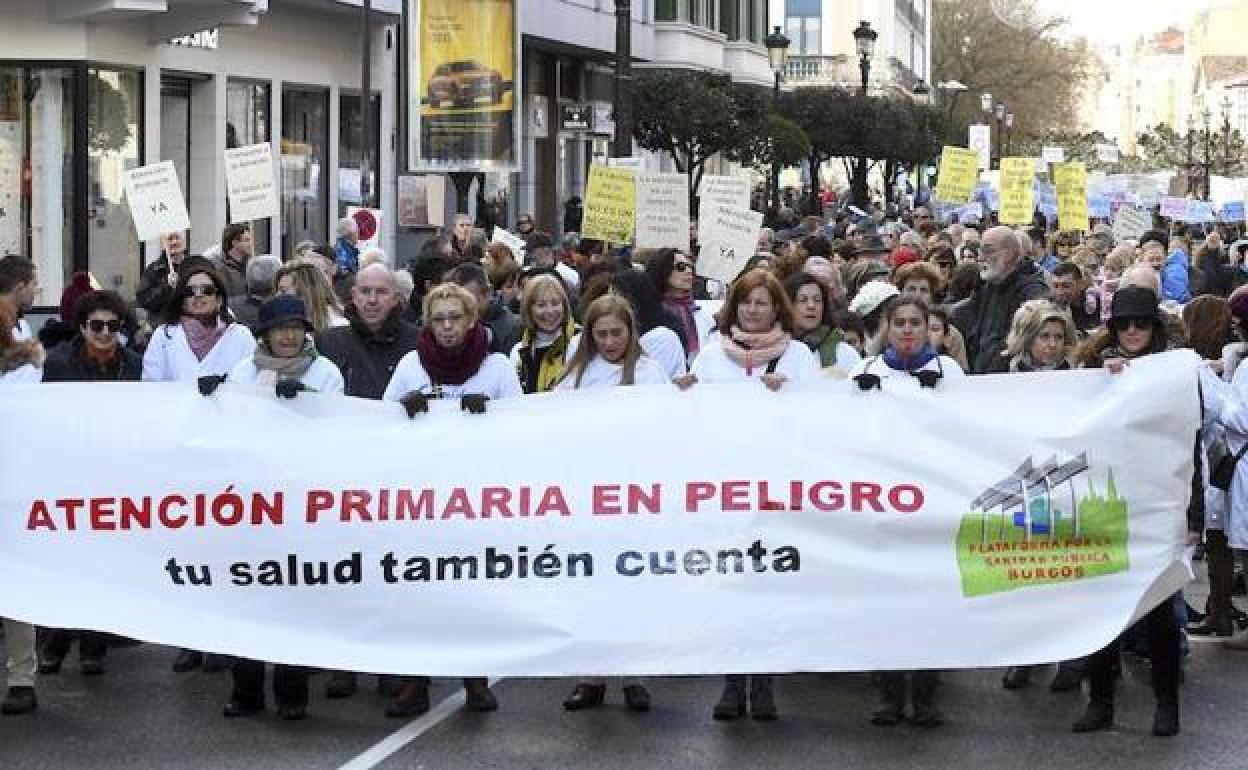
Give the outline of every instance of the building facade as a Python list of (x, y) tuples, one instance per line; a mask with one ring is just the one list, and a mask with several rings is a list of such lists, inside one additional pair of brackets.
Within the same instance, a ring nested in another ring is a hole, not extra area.
[[(302, 239), (324, 243), (349, 205), (359, 202), (362, 146), (360, 0), (232, 0), (228, 2), (102, 0), (13, 0), (5, 4), (0, 25), (0, 253), (28, 254), (38, 265), (41, 287), (38, 306), (55, 307), (72, 272), (89, 270), (100, 284), (132, 298), (143, 266), (159, 253), (159, 244), (137, 242), (121, 189), (122, 171), (167, 159), (175, 164), (191, 218), (190, 252), (199, 254), (218, 242), (227, 217), (223, 153), (226, 148), (270, 141), (280, 162), (281, 204), (277, 217), (253, 223), (259, 253), (289, 254)], [(372, 0), (377, 15), (371, 29), (375, 164), (381, 208), (392, 209), (395, 195), (399, 0)]]

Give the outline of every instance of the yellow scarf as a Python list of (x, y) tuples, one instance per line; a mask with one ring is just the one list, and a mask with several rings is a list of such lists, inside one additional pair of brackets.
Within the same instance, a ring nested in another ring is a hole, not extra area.
[[(554, 341), (547, 349), (541, 359), (536, 379), (536, 393), (551, 391), (562, 378), (566, 368), (566, 352), (569, 341), (577, 332), (578, 328), (574, 320), (569, 318)], [(518, 369), (518, 374), (522, 383), (527, 383), (527, 368), (535, 358), (536, 335), (533, 329), (526, 327), (522, 335)]]

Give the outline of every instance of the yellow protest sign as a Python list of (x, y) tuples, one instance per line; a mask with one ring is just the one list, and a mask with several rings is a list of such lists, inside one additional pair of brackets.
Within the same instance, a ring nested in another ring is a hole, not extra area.
[(950, 146), (945, 146), (942, 151), (935, 194), (937, 199), (949, 203), (968, 203), (973, 196), (978, 175), (979, 155), (977, 150)]
[(999, 220), (1002, 224), (1019, 225), (1030, 225), (1033, 219), (1034, 203), (1034, 177), (1035, 161), (1031, 158), (1014, 157), (1001, 159)]
[(592, 164), (590, 168), (586, 192), (581, 236), (613, 243), (629, 243), (633, 240), (635, 213), (635, 173), (633, 169)]
[(1087, 192), (1087, 173), (1083, 162), (1070, 162), (1052, 165), (1052, 171), (1058, 205), (1058, 217), (1060, 228), (1065, 231), (1087, 231), (1089, 223)]

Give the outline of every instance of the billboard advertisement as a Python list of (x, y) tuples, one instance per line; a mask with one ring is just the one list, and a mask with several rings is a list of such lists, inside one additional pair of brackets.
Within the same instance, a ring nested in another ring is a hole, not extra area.
[(408, 170), (412, 172), (491, 171), (519, 170), (520, 46), (515, 0), (408, 0)]

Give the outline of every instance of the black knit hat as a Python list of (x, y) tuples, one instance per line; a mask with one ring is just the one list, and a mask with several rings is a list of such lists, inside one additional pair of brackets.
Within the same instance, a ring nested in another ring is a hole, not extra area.
[(279, 325), (289, 322), (300, 322), (308, 332), (313, 331), (313, 327), (307, 317), (306, 308), (302, 299), (293, 295), (279, 295), (264, 303), (259, 309), (256, 330), (257, 334), (262, 334)]
[(1149, 288), (1134, 286), (1119, 288), (1114, 294), (1111, 305), (1111, 319), (1148, 319), (1153, 320), (1160, 324), (1161, 318), (1157, 294)]

